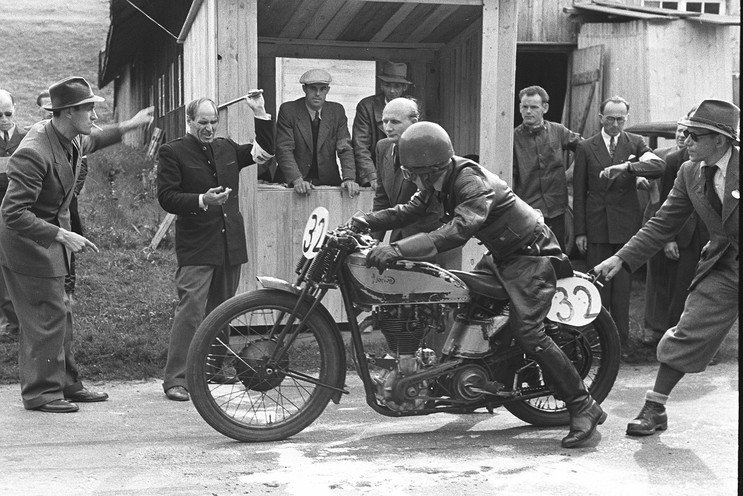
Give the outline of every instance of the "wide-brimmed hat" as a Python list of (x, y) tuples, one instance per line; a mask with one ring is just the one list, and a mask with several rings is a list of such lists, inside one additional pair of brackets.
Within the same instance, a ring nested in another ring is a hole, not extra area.
[(412, 84), (411, 81), (407, 80), (407, 65), (404, 63), (397, 63), (390, 61), (385, 61), (383, 65), (381, 73), (377, 77), (385, 82), (394, 83)]
[(300, 78), (299, 82), (304, 85), (305, 84), (330, 84), (332, 80), (331, 75), (326, 71), (322, 69), (312, 69), (305, 72)]
[(53, 111), (76, 106), (88, 103), (99, 102), (103, 102), (104, 98), (94, 95), (90, 85), (83, 77), (70, 77), (57, 82), (51, 85), (49, 89), (50, 104), (43, 107), (46, 110)]
[(685, 118), (680, 120), (679, 124), (689, 127), (707, 129), (724, 135), (738, 142), (738, 132), (740, 121), (740, 109), (732, 103), (725, 101), (713, 99), (706, 99), (700, 103), (698, 107), (694, 110)]

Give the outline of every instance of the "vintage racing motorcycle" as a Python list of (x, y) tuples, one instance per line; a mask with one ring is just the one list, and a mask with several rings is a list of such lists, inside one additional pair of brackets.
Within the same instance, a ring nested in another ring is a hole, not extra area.
[[(517, 345), (508, 326), (509, 298), (493, 274), (445, 270), (429, 262), (397, 261), (381, 274), (377, 268), (366, 268), (365, 254), (378, 241), (345, 225), (327, 233), (328, 211), (320, 206), (309, 217), (302, 242), (303, 254), (296, 267), (297, 280), (293, 283), (271, 277), (257, 277), (263, 288), (231, 297), (209, 314), (198, 329), (189, 350), (187, 379), (194, 406), (207, 423), (224, 435), (240, 441), (253, 442), (282, 440), (298, 433), (315, 421), (331, 400), (337, 404), (346, 393), (346, 352), (340, 326), (322, 302), (329, 289), (339, 289), (348, 320), (353, 362), (362, 381), (369, 407), (381, 414), (394, 417), (439, 413), (470, 413), (479, 408), (493, 409), (502, 406), (525, 422), (540, 426), (567, 425), (570, 418), (563, 402), (553, 396), (548, 376)], [(572, 270), (566, 257), (554, 259), (559, 284), (545, 326), (547, 333), (571, 359), (594, 399), (600, 403), (612, 389), (619, 367), (620, 347), (616, 325), (603, 307), (592, 277)], [(366, 352), (362, 333), (371, 329), (380, 330), (387, 348), (377, 353)], [(370, 315), (360, 322), (356, 319), (365, 312)]]

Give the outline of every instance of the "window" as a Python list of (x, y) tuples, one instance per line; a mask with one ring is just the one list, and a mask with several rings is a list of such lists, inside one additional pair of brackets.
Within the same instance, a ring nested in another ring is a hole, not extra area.
[(725, 4), (723, 0), (705, 1), (688, 1), (684, 0), (674, 1), (644, 0), (643, 5), (649, 7), (661, 8), (675, 10), (690, 12), (695, 12), (711, 14), (724, 14)]

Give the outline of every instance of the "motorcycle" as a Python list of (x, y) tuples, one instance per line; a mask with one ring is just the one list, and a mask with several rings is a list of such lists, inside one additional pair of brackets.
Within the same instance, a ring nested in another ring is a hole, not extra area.
[[(471, 413), (482, 407), (489, 411), (502, 406), (524, 422), (538, 426), (566, 426), (570, 419), (564, 403), (552, 393), (549, 377), (518, 347), (508, 323), (509, 297), (493, 274), (447, 270), (428, 262), (401, 260), (390, 265), (384, 272), (366, 266), (366, 253), (378, 241), (345, 225), (327, 232), (328, 211), (320, 206), (311, 214), (305, 229), (295, 283), (268, 276), (257, 277), (262, 288), (232, 297), (210, 313), (199, 327), (189, 348), (187, 378), (188, 388), (197, 411), (209, 425), (224, 435), (242, 442), (280, 441), (300, 432), (317, 419), (331, 401), (338, 404), (344, 394), (350, 394), (345, 384), (347, 365), (341, 326), (322, 303), (329, 289), (339, 289), (347, 316), (354, 366), (363, 383), (368, 406), (384, 416), (397, 417), (443, 413)], [(614, 322), (602, 304), (594, 278), (573, 270), (565, 256), (552, 260), (558, 276), (557, 290), (545, 323), (545, 331), (570, 358), (597, 403), (605, 399), (614, 384), (620, 361), (619, 337)], [(385, 339), (378, 353), (367, 352), (362, 335), (367, 330), (379, 330)], [(365, 312), (370, 314), (359, 323), (358, 317)]]

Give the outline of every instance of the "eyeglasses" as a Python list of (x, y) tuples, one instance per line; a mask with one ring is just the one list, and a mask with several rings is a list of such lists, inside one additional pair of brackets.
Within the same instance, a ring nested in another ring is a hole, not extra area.
[(601, 117), (610, 123), (624, 124), (626, 122), (626, 118), (624, 117), (603, 116)]
[(695, 142), (697, 142), (699, 138), (699, 137), (704, 136), (715, 134), (715, 133), (710, 132), (706, 133), (699, 133), (691, 131), (687, 129), (686, 129), (682, 131), (682, 135), (683, 135), (685, 139), (689, 137)]
[(14, 112), (10, 111), (6, 111), (4, 112), (0, 112), (0, 116), (4, 115), (4, 116), (9, 118), (13, 116)]

